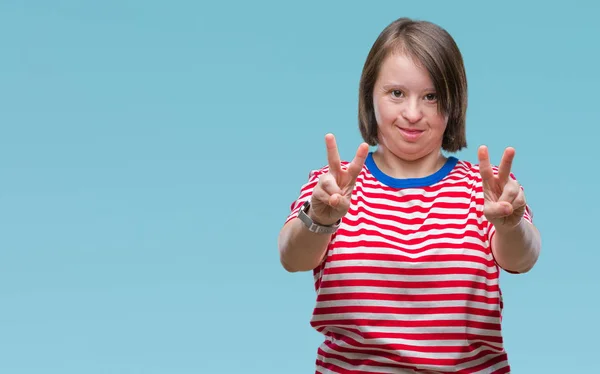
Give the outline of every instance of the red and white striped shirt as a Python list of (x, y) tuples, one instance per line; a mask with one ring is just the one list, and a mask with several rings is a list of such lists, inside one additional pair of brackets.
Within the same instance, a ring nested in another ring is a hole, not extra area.
[[(353, 190), (350, 209), (330, 242), (325, 259), (314, 271), (315, 287), (317, 296), (311, 325), (326, 337), (317, 352), (316, 373), (509, 373), (510, 369), (501, 333), (502, 296), (499, 284), (500, 268), (494, 260), (490, 246), (494, 229), (483, 214), (484, 201), (480, 176), (477, 165), (451, 157), (439, 171), (425, 178), (395, 179), (378, 170), (370, 153)], [(302, 203), (309, 199), (318, 177), (329, 169), (325, 167), (311, 173), (298, 198), (291, 206), (291, 212), (286, 221), (296, 218)], [(524, 219), (532, 220), (531, 211), (527, 208)]]

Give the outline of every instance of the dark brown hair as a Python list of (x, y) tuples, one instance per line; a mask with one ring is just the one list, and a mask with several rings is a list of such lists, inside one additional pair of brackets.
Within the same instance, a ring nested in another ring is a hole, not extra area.
[(378, 130), (374, 112), (373, 91), (383, 62), (391, 53), (405, 53), (427, 69), (433, 82), (438, 98), (438, 110), (448, 117), (448, 121), (441, 148), (449, 152), (456, 152), (467, 146), (466, 137), (467, 84), (462, 55), (454, 40), (446, 30), (430, 22), (413, 20), (408, 18), (399, 18), (386, 27), (380, 34), (370, 50), (364, 65), (360, 81), (359, 92), (359, 128), (364, 141), (372, 146), (378, 143)]

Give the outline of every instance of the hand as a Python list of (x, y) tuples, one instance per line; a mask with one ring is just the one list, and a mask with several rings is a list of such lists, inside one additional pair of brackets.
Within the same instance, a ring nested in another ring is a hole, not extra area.
[(327, 151), (328, 164), (329, 168), (328, 172), (320, 176), (317, 184), (313, 190), (311, 198), (311, 205), (308, 214), (314, 222), (324, 225), (329, 225), (333, 224), (343, 217), (349, 209), (352, 192), (357, 178), (361, 171), (369, 151), (368, 144), (362, 143), (359, 147), (355, 157), (349, 165), (344, 170), (342, 167), (335, 138), (332, 134), (327, 134), (325, 138)]
[(498, 168), (498, 174), (495, 176), (490, 162), (487, 147), (481, 146), (478, 151), (478, 156), (480, 164), (480, 174), (482, 178), (482, 184), (484, 196), (484, 214), (488, 220), (494, 225), (496, 229), (511, 229), (516, 227), (521, 221), (525, 211), (526, 203), (524, 193), (517, 181), (510, 177), (512, 162), (515, 155), (515, 150), (509, 147), (505, 150)]

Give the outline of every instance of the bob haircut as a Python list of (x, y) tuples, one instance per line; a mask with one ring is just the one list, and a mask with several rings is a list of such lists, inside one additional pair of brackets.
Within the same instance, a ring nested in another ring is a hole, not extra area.
[(359, 127), (363, 140), (368, 144), (373, 146), (378, 144), (378, 128), (374, 112), (373, 91), (382, 64), (389, 55), (395, 53), (403, 53), (412, 58), (427, 70), (431, 78), (438, 97), (438, 109), (448, 120), (442, 143), (442, 149), (448, 152), (456, 152), (467, 146), (466, 135), (467, 86), (466, 75), (462, 56), (456, 43), (449, 33), (441, 27), (430, 22), (413, 20), (408, 18), (399, 18), (390, 24), (382, 31), (373, 45), (366, 59), (360, 80), (358, 109)]

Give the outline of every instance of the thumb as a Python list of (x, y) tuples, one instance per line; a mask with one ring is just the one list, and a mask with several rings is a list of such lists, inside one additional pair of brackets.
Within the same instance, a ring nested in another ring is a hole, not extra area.
[(485, 208), (485, 214), (488, 219), (495, 219), (504, 217), (509, 216), (513, 213), (513, 208), (511, 204), (507, 202), (490, 202)]
[(328, 200), (328, 204), (332, 207), (336, 209), (338, 209), (340, 204), (342, 203), (342, 196), (338, 193), (337, 193), (330, 195), (330, 196)]
[(339, 212), (345, 212), (349, 209), (349, 205), (350, 203), (348, 198), (342, 195), (338, 194), (335, 194), (329, 197), (329, 205), (334, 209)]

